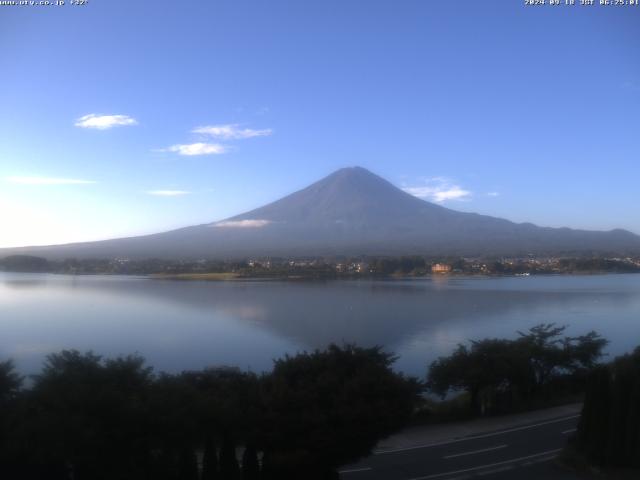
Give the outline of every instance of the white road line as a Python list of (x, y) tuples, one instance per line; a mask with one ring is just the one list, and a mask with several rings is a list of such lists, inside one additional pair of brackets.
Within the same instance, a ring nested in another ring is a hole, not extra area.
[(358, 468), (352, 469), (342, 470), (337, 473), (341, 474), (345, 474), (361, 472), (373, 470), (372, 469), (371, 467), (364, 467), (362, 468)]
[(561, 432), (561, 434), (565, 435), (568, 434), (572, 433), (577, 431), (577, 428), (573, 428), (573, 429), (566, 430)]
[(527, 456), (494, 463), (455, 471), (446, 472), (424, 476), (412, 478), (408, 480), (426, 480), (443, 477), (490, 468), (517, 462), (547, 455), (552, 455), (550, 459), (555, 457), (557, 453), (563, 449), (556, 449)]
[(512, 465), (506, 465), (508, 466), (504, 466), (488, 470), (478, 473), (479, 476), (484, 476), (502, 472), (514, 469)]
[(485, 438), (528, 429), (535, 428), (541, 426), (562, 422), (580, 417), (580, 414), (571, 416), (530, 425), (508, 429), (497, 432), (466, 437), (442, 442), (427, 444), (384, 450), (378, 450), (373, 452), (374, 455), (379, 455), (413, 450), (433, 447), (468, 441)]
[(445, 456), (442, 458), (447, 459), (455, 458), (459, 457), (469, 455), (481, 453), (492, 451), (504, 448), (505, 448), (509, 445), (504, 444), (506, 445), (503, 445), (472, 451)]

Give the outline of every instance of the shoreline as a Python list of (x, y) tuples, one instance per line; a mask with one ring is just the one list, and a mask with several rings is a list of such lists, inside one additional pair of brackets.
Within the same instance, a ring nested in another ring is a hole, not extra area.
[(532, 273), (528, 275), (516, 274), (487, 274), (453, 273), (444, 274), (438, 273), (431, 273), (423, 275), (377, 275), (373, 274), (365, 275), (315, 275), (293, 274), (249, 275), (236, 272), (179, 273), (119, 273), (109, 272), (87, 273), (20, 271), (0, 270), (0, 274), (4, 273), (11, 274), (40, 274), (72, 277), (76, 276), (87, 277), (98, 276), (144, 278), (155, 280), (203, 281), (320, 281), (351, 280), (399, 280), (397, 281), (432, 279), (468, 279), (513, 278), (552, 277), (575, 276), (583, 277), (613, 275), (627, 275), (640, 274), (640, 272), (581, 271), (573, 272), (548, 272)]

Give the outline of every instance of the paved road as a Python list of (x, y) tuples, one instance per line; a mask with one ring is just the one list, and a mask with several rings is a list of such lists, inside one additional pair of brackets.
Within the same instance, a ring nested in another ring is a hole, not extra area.
[(356, 464), (345, 467), (340, 471), (342, 480), (449, 480), (467, 478), (478, 476), (488, 479), (566, 479), (579, 478), (571, 474), (557, 469), (552, 462), (566, 443), (568, 436), (575, 431), (579, 415), (570, 415), (505, 429), (452, 440), (378, 451), (373, 455)]

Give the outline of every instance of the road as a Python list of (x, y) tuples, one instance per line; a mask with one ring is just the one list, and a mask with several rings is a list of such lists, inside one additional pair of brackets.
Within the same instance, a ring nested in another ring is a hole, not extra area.
[(570, 473), (558, 469), (552, 461), (564, 446), (569, 435), (574, 432), (580, 416), (576, 414), (479, 434), (463, 438), (382, 450), (356, 464), (345, 467), (339, 472), (342, 480), (452, 480), (480, 476), (486, 479), (569, 479), (580, 478)]

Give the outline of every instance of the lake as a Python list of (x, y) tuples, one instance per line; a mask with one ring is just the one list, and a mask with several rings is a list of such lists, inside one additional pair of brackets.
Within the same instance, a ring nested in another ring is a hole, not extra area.
[(607, 351), (612, 354), (627, 352), (640, 343), (640, 275), (547, 276), (484, 278), (441, 277), (414, 279), (315, 281), (240, 281), (226, 282), (176, 281), (124, 276), (73, 276), (0, 272), (0, 359), (13, 358), (22, 373), (37, 373), (46, 354), (64, 349), (90, 350), (106, 356), (141, 353), (155, 369), (173, 372), (215, 365), (233, 365), (258, 372), (270, 369), (273, 359), (288, 353), (324, 347), (331, 342), (354, 342), (362, 346), (381, 345), (400, 356), (395, 368), (410, 374), (424, 376), (429, 361), (451, 352), (458, 342), (489, 337), (516, 337), (516, 332), (546, 321), (569, 325), (568, 334), (577, 335), (595, 329), (611, 341)]

